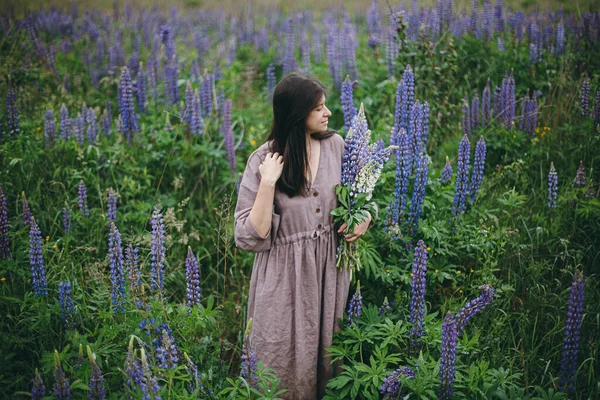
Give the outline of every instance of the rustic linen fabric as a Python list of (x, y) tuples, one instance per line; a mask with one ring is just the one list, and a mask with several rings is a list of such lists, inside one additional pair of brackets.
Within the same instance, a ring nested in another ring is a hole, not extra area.
[(335, 372), (324, 349), (331, 346), (334, 331), (339, 331), (338, 319), (343, 316), (349, 289), (349, 275), (347, 271), (340, 271), (336, 266), (336, 248), (339, 241), (329, 214), (338, 204), (333, 187), (340, 182), (344, 139), (336, 134), (322, 140), (318, 171), (307, 197), (299, 196), (291, 198), (276, 189), (275, 194), (271, 230), (265, 239), (256, 232), (248, 217), (255, 200), (260, 180), (259, 165), (264, 159), (268, 151), (268, 143), (264, 144), (250, 156), (240, 186), (235, 215), (235, 242), (238, 247), (256, 253), (249, 289), (248, 318), (254, 318), (250, 340), (259, 361), (272, 368), (281, 380), (281, 386), (290, 390), (283, 397), (287, 399), (316, 399), (323, 395), (326, 382)]

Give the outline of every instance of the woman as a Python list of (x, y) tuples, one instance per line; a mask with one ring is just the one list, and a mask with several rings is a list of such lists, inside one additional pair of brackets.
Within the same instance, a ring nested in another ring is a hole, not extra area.
[[(273, 124), (268, 141), (257, 149), (249, 158), (240, 186), (235, 215), (235, 242), (238, 247), (256, 253), (250, 284), (248, 307), (248, 318), (254, 318), (250, 340), (259, 361), (272, 368), (281, 380), (281, 387), (289, 390), (283, 397), (290, 399), (314, 399), (324, 396), (326, 382), (335, 375), (325, 349), (331, 346), (333, 333), (339, 330), (338, 319), (343, 316), (349, 289), (349, 273), (336, 267), (337, 234), (343, 232), (345, 225), (335, 230), (329, 213), (338, 205), (333, 186), (340, 183), (344, 141), (342, 137), (327, 128), (330, 112), (325, 105), (325, 88), (319, 81), (307, 76), (293, 73), (288, 75), (276, 86), (273, 97)], [(354, 241), (364, 234), (371, 219), (370, 215), (368, 220), (358, 225), (353, 232), (346, 235), (345, 240)]]

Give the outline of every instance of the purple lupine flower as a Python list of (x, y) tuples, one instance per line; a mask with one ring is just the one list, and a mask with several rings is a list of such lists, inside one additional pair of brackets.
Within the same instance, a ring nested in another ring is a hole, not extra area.
[(128, 279), (130, 284), (130, 293), (134, 293), (138, 292), (140, 288), (142, 283), (141, 278), (141, 274), (139, 268), (139, 252), (138, 248), (134, 248), (132, 242), (130, 241), (125, 249), (125, 266), (127, 270)]
[(183, 117), (183, 120), (187, 122), (189, 124), (191, 124), (192, 105), (194, 93), (194, 91), (190, 80), (188, 80), (186, 84), (185, 95), (185, 113)]
[(120, 115), (122, 120), (123, 128), (126, 140), (130, 143), (132, 139), (132, 133), (139, 131), (139, 126), (133, 100), (133, 87), (127, 66), (122, 68), (118, 90), (118, 102)]
[(151, 292), (153, 293), (157, 290), (161, 298), (164, 285), (165, 251), (165, 229), (161, 211), (157, 208), (155, 208), (151, 219), (152, 233), (151, 258)]
[(458, 336), (457, 331), (457, 323), (452, 314), (448, 312), (445, 317), (442, 327), (442, 335), (440, 363), (440, 369), (439, 374), (441, 383), (438, 398), (443, 400), (447, 400), (451, 399), (454, 391), (453, 384), (455, 377), (456, 349)]
[(199, 268), (197, 260), (192, 251), (191, 247), (188, 247), (188, 252), (187, 257), (185, 262), (186, 270), (186, 288), (187, 306), (191, 308), (192, 307), (197, 304), (200, 304), (200, 287)]
[(421, 345), (420, 339), (423, 334), (423, 327), (425, 312), (425, 299), (426, 281), (427, 259), (427, 250), (423, 240), (419, 240), (414, 252), (414, 258), (412, 266), (411, 299), (410, 313), (409, 322), (413, 325), (410, 332), (410, 349), (413, 354), (417, 352)]
[(477, 33), (479, 24), (478, 25), (479, 20), (478, 7), (478, 0), (472, 0), (471, 8), (471, 12), (469, 20), (469, 32), (473, 37), (477, 37)]
[(471, 119), (468, 96), (465, 96), (464, 99), (462, 106), (462, 110), (463, 114), (462, 121), (463, 135), (470, 137), (471, 135)]
[(87, 204), (87, 189), (84, 181), (80, 180), (78, 188), (78, 202), (82, 217), (83, 216), (89, 216), (89, 210)]
[(475, 202), (478, 193), (482, 182), (484, 172), (486, 153), (486, 143), (482, 135), (476, 145), (473, 167), (471, 178), (470, 187), (469, 189), (471, 201)]
[(560, 375), (560, 384), (561, 390), (571, 393), (575, 392), (576, 377), (577, 369), (577, 362), (579, 350), (580, 332), (583, 314), (584, 298), (584, 285), (582, 272), (576, 269), (570, 291), (567, 315), (564, 333), (564, 338), (562, 351)]
[(285, 35), (286, 41), (284, 57), (283, 62), (283, 75), (286, 75), (293, 71), (296, 67), (296, 62), (294, 56), (295, 44), (294, 23), (292, 18), (288, 18), (287, 23), (285, 26)]
[(85, 142), (84, 129), (85, 125), (84, 118), (81, 114), (82, 113), (78, 113), (77, 117), (73, 119), (71, 119), (72, 126), (71, 127), (71, 131), (76, 139), (79, 145), (83, 146)]
[(415, 375), (414, 371), (408, 366), (404, 366), (397, 369), (390, 374), (385, 378), (383, 383), (380, 388), (380, 392), (384, 400), (391, 400), (403, 398), (402, 397), (403, 394), (401, 390), (402, 388), (401, 376), (405, 376), (409, 379), (414, 379)]
[(116, 222), (117, 218), (117, 195), (112, 188), (108, 189), (107, 199), (107, 203), (108, 211), (107, 209), (108, 220), (112, 222)]
[(396, 90), (396, 98), (394, 116), (394, 124), (392, 134), (392, 145), (399, 145), (393, 138), (397, 138), (399, 133), (400, 127), (407, 129), (407, 127), (401, 125), (403, 118), (403, 94), (405, 91), (405, 84), (404, 80), (400, 80)]
[(71, 400), (72, 396), (71, 390), (70, 386), (69, 381), (64, 372), (60, 363), (60, 358), (56, 349), (54, 353), (55, 369), (55, 382), (53, 388), (53, 393), (57, 400)]
[(409, 119), (411, 111), (413, 108), (415, 100), (414, 85), (415, 85), (414, 74), (412, 70), (410, 65), (407, 65), (403, 73), (402, 79), (405, 83), (403, 88), (402, 97), (402, 104), (401, 111), (402, 115), (400, 123), (401, 123), (401, 126), (405, 128), (410, 136), (414, 134), (410, 131), (409, 124)]
[(563, 21), (562, 20), (557, 24), (556, 36), (555, 51), (555, 55), (558, 56), (565, 52), (565, 30)]
[(470, 154), (470, 143), (467, 135), (464, 135), (459, 146), (457, 166), (457, 174), (454, 201), (453, 199), (452, 210), (453, 222), (456, 228), (465, 209), (466, 203), (466, 197), (468, 196), (469, 186)]
[(418, 224), (421, 214), (425, 196), (428, 174), (428, 167), (429, 157), (425, 154), (417, 161), (416, 176), (410, 208), (408, 221), (409, 229), (414, 234), (416, 234), (418, 229)]
[(127, 68), (131, 71), (131, 75), (132, 79), (138, 78), (137, 77), (139, 69), (139, 65), (140, 61), (138, 52), (134, 50), (131, 55), (127, 63)]
[(240, 369), (241, 375), (244, 379), (245, 378), (249, 385), (256, 388), (258, 381), (258, 365), (257, 361), (256, 354), (251, 344), (250, 337), (251, 336), (252, 318), (250, 318), (247, 324), (244, 336), (244, 340), (242, 350)]
[(147, 102), (147, 77), (141, 61), (138, 68), (136, 87), (136, 98), (138, 109), (140, 113), (145, 113), (147, 110), (146, 106)]
[(490, 0), (484, 0), (483, 7), (483, 13), (481, 17), (481, 26), (483, 33), (483, 38), (484, 42), (488, 42), (491, 39), (493, 26), (492, 25), (492, 8)]
[(497, 0), (496, 4), (494, 8), (494, 29), (495, 31), (500, 33), (504, 32), (505, 22), (504, 13), (504, 9), (503, 0)]
[(266, 70), (267, 88), (267, 95), (269, 99), (273, 99), (272, 98), (276, 84), (276, 77), (274, 64), (270, 63)]
[(160, 400), (160, 397), (156, 395), (160, 390), (156, 377), (152, 373), (144, 347), (140, 348), (141, 364), (141, 372), (142, 378), (139, 383), (139, 387), (143, 395), (142, 399), (149, 399)]
[(360, 290), (360, 281), (357, 281), (357, 287), (355, 292), (349, 303), (347, 312), (348, 316), (347, 322), (349, 327), (353, 322), (357, 324), (356, 319), (360, 318), (362, 314), (362, 296)]
[(581, 88), (580, 100), (581, 114), (583, 116), (589, 116), (590, 114), (589, 104), (590, 86), (590, 80), (586, 73), (584, 77)]
[(88, 385), (90, 389), (88, 397), (88, 400), (104, 400), (106, 396), (105, 392), (104, 383), (104, 378), (101, 370), (97, 363), (89, 345), (88, 344), (87, 349), (88, 356), (92, 369), (91, 374)]
[(7, 120), (7, 127), (10, 138), (14, 138), (19, 132), (19, 116), (17, 104), (17, 97), (15, 89), (13, 83), (9, 79), (6, 98)]
[(594, 125), (597, 129), (600, 124), (600, 91), (596, 91), (595, 100), (595, 104), (593, 112), (593, 117)]
[(202, 104), (203, 117), (207, 118), (211, 115), (212, 109), (212, 95), (213, 97), (212, 91), (213, 83), (212, 79), (214, 78), (205, 71), (202, 82), (200, 88), (200, 93)]
[(554, 165), (552, 161), (550, 171), (548, 177), (548, 208), (557, 208), (558, 188), (558, 179), (557, 174)]
[(498, 118), (499, 122), (503, 122), (503, 116), (502, 116), (504, 109), (503, 110), (502, 95), (502, 88), (497, 86), (496, 86), (494, 91), (493, 100), (493, 105), (494, 117)]
[(68, 109), (66, 107), (64, 103), (63, 103), (60, 110), (60, 134), (61, 138), (67, 140), (69, 139), (71, 135), (70, 128), (70, 122)]
[(29, 250), (30, 266), (32, 277), (32, 281), (35, 297), (47, 296), (46, 272), (42, 252), (42, 239), (40, 230), (34, 217), (33, 219), (32, 217), (30, 227), (30, 236), (29, 238), (30, 246)]
[(156, 359), (160, 367), (166, 369), (176, 369), (179, 361), (179, 352), (176, 344), (172, 334), (169, 328), (165, 327), (160, 330), (159, 340), (159, 344), (156, 349)]
[(125, 275), (123, 251), (121, 245), (121, 235), (114, 222), (110, 222), (110, 229), (108, 251), (110, 276), (111, 282), (111, 295), (114, 313), (125, 312)]
[(54, 119), (54, 113), (52, 109), (47, 109), (45, 113), (45, 125), (44, 123), (45, 140), (46, 144), (52, 144), (56, 137), (56, 127)]
[(391, 307), (389, 302), (387, 296), (385, 296), (381, 307), (379, 309), (379, 314), (380, 316), (391, 310)]
[(453, 170), (449, 160), (448, 156), (446, 156), (446, 162), (441, 174), (439, 181), (441, 185), (445, 186), (450, 183), (453, 174)]
[(156, 59), (154, 56), (148, 57), (146, 68), (147, 82), (150, 95), (156, 100), (158, 96), (157, 86), (156, 69), (155, 65)]
[[(32, 217), (32, 214), (25, 195), (25, 193), (23, 190), (22, 195), (22, 222), (24, 226), (30, 226), (30, 221)], [(1, 187), (0, 190), (1, 192)]]
[(8, 212), (7, 201), (1, 186), (0, 188), (0, 258), (7, 259), (11, 259), (12, 257), (10, 246), (9, 226), (8, 221)]
[(394, 31), (388, 27), (386, 37), (386, 61), (388, 77), (394, 76), (395, 72), (395, 61), (399, 53), (399, 46), (397, 41), (394, 35)]
[(58, 286), (59, 300), (61, 310), (61, 314), (63, 322), (65, 328), (70, 328), (75, 326), (75, 322), (74, 318), (75, 310), (73, 303), (71, 287), (71, 283), (67, 281), (59, 282)]
[(222, 133), (224, 138), (224, 143), (230, 168), (230, 176), (233, 177), (237, 174), (237, 166), (235, 154), (234, 141), (234, 136), (231, 124), (232, 100), (227, 98), (223, 106), (223, 122), (221, 128)]
[(87, 133), (88, 143), (93, 146), (96, 142), (97, 134), (97, 127), (95, 113), (93, 109), (89, 108), (87, 113), (88, 123)]
[(421, 105), (421, 117), (422, 115), (421, 124), (421, 143), (419, 147), (422, 151), (426, 151), (426, 147), (428, 138), (429, 130), (429, 118), (430, 110), (428, 102), (424, 101)]
[(369, 34), (368, 43), (369, 47), (376, 48), (380, 44), (381, 40), (381, 29), (380, 22), (381, 18), (380, 16), (379, 9), (378, 0), (372, 0), (369, 8), (367, 12), (366, 21), (368, 36)]
[(128, 378), (126, 381), (126, 385), (132, 390), (135, 391), (137, 387), (141, 385), (144, 379), (144, 375), (141, 363), (139, 359), (135, 356), (135, 352), (133, 346), (135, 336), (131, 335), (129, 343), (127, 356), (125, 362), (125, 372)]
[(351, 128), (347, 133), (345, 143), (345, 148), (343, 156), (342, 173), (342, 185), (349, 185), (355, 182), (360, 169), (359, 161), (360, 161), (364, 146), (365, 140), (368, 144), (368, 138), (366, 139), (368, 128), (364, 114), (364, 109), (361, 109), (354, 119)]
[(470, 115), (471, 119), (470, 123), (470, 127), (472, 131), (478, 128), (481, 123), (480, 118), (479, 111), (480, 113), (480, 108), (479, 103), (480, 105), (479, 97), (477, 93), (476, 92), (471, 102)]
[(410, 146), (410, 140), (404, 129), (405, 128), (401, 128), (396, 143), (399, 147), (396, 151), (396, 171), (394, 193), (394, 198), (390, 206), (391, 210), (391, 215), (390, 228), (393, 232), (393, 238), (399, 237), (398, 225), (403, 221), (407, 200), (408, 189), (412, 166), (412, 154)]
[(112, 122), (110, 118), (110, 114), (105, 110), (102, 116), (102, 118), (101, 123), (104, 136), (109, 137), (112, 135), (111, 126)]
[(44, 384), (43, 380), (37, 368), (35, 370), (35, 377), (33, 381), (33, 385), (31, 391), (31, 396), (32, 400), (43, 400), (46, 394), (46, 388)]
[(187, 371), (191, 378), (191, 382), (188, 387), (189, 392), (192, 393), (198, 390), (204, 391), (204, 387), (201, 383), (201, 376), (196, 365), (184, 351), (184, 356), (186, 360), (186, 364), (185, 367)]
[(202, 116), (200, 95), (198, 90), (196, 89), (192, 97), (192, 105), (190, 119), (190, 125), (191, 131), (193, 135), (203, 135), (203, 123)]
[(492, 302), (495, 291), (494, 288), (488, 284), (480, 285), (481, 292), (480, 296), (466, 303), (455, 316), (457, 332), (459, 336), (461, 335), (468, 322), (472, 317), (481, 312)]
[(71, 210), (68, 208), (63, 208), (62, 212), (63, 216), (63, 228), (65, 233), (69, 233), (70, 232), (71, 224)]
[(356, 108), (353, 103), (353, 82), (351, 82), (349, 76), (346, 76), (346, 78), (342, 84), (341, 97), (341, 101), (344, 117), (344, 121), (346, 129), (346, 132), (348, 132), (352, 123), (352, 119), (356, 116), (357, 112)]
[(499, 52), (503, 52), (505, 51), (505, 47), (504, 42), (502, 38), (503, 37), (498, 36), (497, 39), (497, 48)]

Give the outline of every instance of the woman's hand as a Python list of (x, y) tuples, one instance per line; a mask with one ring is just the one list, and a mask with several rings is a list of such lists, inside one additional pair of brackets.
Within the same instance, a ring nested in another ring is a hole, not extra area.
[(276, 152), (272, 153), (268, 152), (266, 156), (264, 161), (259, 165), (259, 171), (261, 175), (261, 182), (267, 183), (271, 185), (275, 185), (275, 184), (280, 177), (282, 173), (283, 167), (283, 157)]
[[(369, 212), (367, 211), (368, 216), (366, 220), (356, 225), (354, 229), (354, 232), (344, 235), (345, 240), (349, 242), (354, 242), (359, 238), (364, 235), (369, 227), (372, 218)], [(347, 223), (343, 223), (338, 230), (338, 233), (343, 233), (347, 227)]]

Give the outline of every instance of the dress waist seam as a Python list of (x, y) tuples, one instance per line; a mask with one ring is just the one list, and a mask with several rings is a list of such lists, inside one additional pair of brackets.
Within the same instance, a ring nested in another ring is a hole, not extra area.
[(275, 247), (289, 244), (310, 239), (311, 240), (315, 240), (319, 238), (324, 235), (328, 234), (334, 230), (334, 224), (330, 224), (322, 227), (323, 228), (308, 231), (298, 232), (289, 236), (281, 237), (276, 238), (272, 246)]

